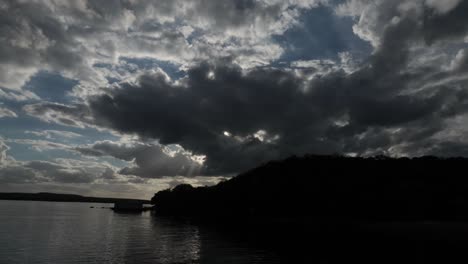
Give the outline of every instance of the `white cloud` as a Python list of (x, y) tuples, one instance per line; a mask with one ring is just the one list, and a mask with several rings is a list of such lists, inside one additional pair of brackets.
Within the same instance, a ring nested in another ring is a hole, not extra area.
[(48, 102), (41, 103), (33, 104), (23, 106), (23, 109), (28, 115), (36, 117), (45, 122), (50, 123), (54, 123), (66, 126), (76, 127), (79, 128), (83, 128), (92, 126), (93, 122), (92, 118), (90, 116), (89, 111), (85, 105), (75, 104), (77, 105), (68, 105), (56, 103)]
[(6, 145), (1, 137), (0, 138), (0, 165), (4, 164), (10, 160), (10, 159), (7, 155), (7, 151), (10, 149), (8, 145)]
[(41, 137), (44, 137), (48, 139), (63, 138), (69, 138), (67, 139), (82, 137), (82, 135), (70, 131), (50, 130), (45, 130), (41, 131), (25, 131), (26, 134), (30, 134)]
[(14, 159), (7, 154), (10, 148), (5, 142), (9, 142), (21, 144), (27, 144), (41, 151), (49, 149), (67, 149), (68, 146), (56, 143), (46, 141), (24, 140), (0, 140), (0, 181), (2, 184), (15, 183), (29, 183), (33, 182), (40, 183), (52, 182), (71, 183), (91, 183), (97, 180), (107, 169), (116, 169), (110, 164), (103, 162), (68, 159), (53, 159), (49, 161), (36, 160), (28, 161), (18, 161)]
[(131, 141), (127, 140), (121, 141), (107, 141), (96, 142), (91, 145), (77, 146), (75, 150), (84, 155), (94, 156), (98, 157), (107, 156), (129, 162), (130, 165), (121, 169), (119, 173), (125, 175), (134, 175), (145, 178), (160, 178), (166, 176), (181, 176), (190, 177), (203, 175), (203, 158), (200, 156), (193, 155), (179, 146), (170, 146), (170, 147), (152, 143), (144, 143), (137, 141)]
[(425, 2), (427, 6), (428, 6), (435, 9), (438, 13), (443, 14), (448, 12), (455, 8), (461, 1), (462, 0), (426, 0)]
[(17, 90), (5, 89), (0, 87), (0, 99), (2, 99), (14, 101), (21, 101), (36, 100), (40, 99), (37, 95), (29, 91), (25, 90)]
[(17, 114), (11, 110), (7, 108), (1, 107), (0, 108), (0, 118), (10, 117), (11, 118), (16, 118), (17, 116)]

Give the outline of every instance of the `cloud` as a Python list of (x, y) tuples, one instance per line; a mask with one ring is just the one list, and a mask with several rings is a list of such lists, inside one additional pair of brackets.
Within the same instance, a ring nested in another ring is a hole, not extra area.
[[(352, 152), (368, 155), (378, 153), (398, 154), (393, 146), (408, 144), (407, 140), (418, 140), (416, 135), (429, 137), (444, 128), (440, 125), (446, 119), (462, 114), (466, 111), (465, 91), (458, 88), (466, 85), (465, 79), (453, 80), (460, 73), (440, 68), (440, 64), (414, 64), (412, 59), (418, 60), (432, 50), (441, 50), (446, 42), (463, 38), (466, 32), (461, 28), (449, 35), (439, 30), (434, 23), (439, 19), (464, 20), (459, 14), (464, 7), (463, 2), (449, 12), (426, 17), (423, 2), (412, 4), (407, 1), (381, 1), (367, 5), (363, 10), (372, 10), (372, 14), (363, 11), (356, 27), (357, 31), (366, 32), (368, 40), (374, 42), (375, 50), (365, 63), (353, 72), (346, 72), (339, 67), (330, 70), (319, 77), (309, 80), (290, 71), (264, 67), (245, 70), (228, 61), (201, 63), (189, 69), (187, 77), (176, 82), (159, 73), (141, 75), (136, 82), (125, 82), (101, 95), (90, 99), (89, 104), (95, 123), (126, 133), (136, 133), (141, 136), (158, 139), (161, 144), (177, 144), (197, 154), (206, 155), (206, 167), (214, 173), (228, 173), (238, 171), (268, 159), (281, 157), (293, 153), (311, 152), (315, 153)], [(261, 130), (278, 139), (268, 143), (252, 136)], [(294, 66), (322, 66), (316, 61), (297, 62)], [(442, 85), (432, 83), (435, 78), (451, 80)]]
[(24, 90), (13, 90), (2, 88), (0, 85), (0, 99), (5, 100), (16, 101), (21, 102), (41, 99), (37, 95), (30, 91)]
[[(155, 138), (163, 145), (177, 144), (196, 155), (206, 155), (206, 161), (200, 175), (227, 175), (247, 169), (267, 160), (281, 158), (292, 154), (313, 153), (342, 153), (355, 152), (363, 155), (382, 154), (398, 154), (393, 147), (405, 141), (410, 136), (416, 139), (417, 131), (428, 131), (426, 138), (443, 128), (439, 125), (443, 119), (464, 112), (464, 92), (453, 86), (442, 86), (418, 91), (413, 89), (421, 86), (434, 74), (450, 76), (452, 72), (437, 72), (433, 69), (422, 74), (411, 73), (407, 68), (410, 55), (409, 48), (418, 29), (413, 20), (404, 20), (387, 29), (382, 40), (395, 38), (399, 41), (386, 42), (371, 56), (366, 64), (351, 72), (346, 72), (339, 66), (309, 80), (310, 75), (298, 75), (293, 71), (262, 67), (246, 70), (228, 61), (213, 63), (202, 63), (189, 69), (187, 77), (174, 82), (160, 70), (139, 76), (136, 81), (124, 82), (89, 100), (89, 109), (80, 112), (86, 112), (92, 125), (105, 127), (126, 134), (137, 134), (144, 138)], [(104, 151), (106, 144), (80, 150), (92, 155), (107, 155), (126, 160), (137, 158), (137, 167), (123, 169), (120, 173), (151, 177), (158, 175), (186, 175), (186, 159), (172, 161), (161, 154), (161, 149), (153, 147), (146, 149), (141, 156), (120, 157), (129, 149), (120, 147)], [(164, 157), (164, 163), (174, 167), (165, 171), (160, 163), (154, 161), (151, 157)], [(299, 66), (315, 67), (320, 64), (308, 62)], [(81, 115), (69, 117), (79, 123), (83, 120)], [(392, 129), (400, 129), (400, 135), (393, 134)], [(83, 110), (87, 106), (78, 106)]]
[(38, 179), (33, 171), (27, 168), (20, 166), (3, 166), (1, 167), (0, 168), (0, 183), (5, 184), (17, 184), (34, 183), (38, 182)]
[[(426, 42), (430, 44), (437, 40), (444, 39), (452, 39), (456, 40), (465, 38), (467, 34), (468, 30), (468, 24), (467, 26), (468, 18), (464, 15), (468, 10), (468, 4), (466, 1), (462, 1), (459, 3), (454, 3), (457, 1), (443, 1), (437, 5), (438, 9), (435, 10), (440, 13), (430, 16), (425, 19), (424, 23), (423, 31)], [(442, 4), (445, 3), (446, 8), (440, 8), (444, 5)], [(451, 25), (446, 27), (441, 25)], [(452, 2), (452, 4), (448, 4), (448, 2)]]
[(11, 118), (16, 118), (17, 116), (17, 114), (11, 110), (7, 108), (1, 107), (0, 108), (0, 118), (10, 117)]
[(69, 139), (82, 137), (82, 135), (70, 131), (50, 130), (45, 130), (41, 131), (25, 131), (26, 134), (29, 134), (34, 135), (40, 137), (44, 137), (48, 139), (65, 138)]
[[(126, 76), (126, 80), (117, 80), (111, 85), (84, 86), (80, 99), (68, 104), (48, 102), (30, 103), (23, 108), (26, 113), (48, 123), (81, 128), (91, 127), (139, 137), (140, 142), (127, 143), (106, 141), (74, 148), (85, 156), (112, 157), (134, 163), (119, 170), (117, 174), (150, 178), (186, 175), (230, 175), (257, 165), (268, 160), (281, 158), (294, 154), (314, 153), (323, 154), (337, 153), (407, 155), (448, 152), (453, 141), (464, 145), (466, 139), (443, 139), (451, 131), (463, 131), (464, 124), (452, 121), (467, 115), (468, 104), (465, 41), (468, 31), (466, 14), (467, 2), (447, 1), (378, 1), (352, 0), (334, 6), (336, 14), (354, 21), (353, 32), (373, 46), (372, 54), (354, 61), (354, 54), (345, 52), (335, 58), (319, 58), (274, 64), (284, 49), (271, 40), (273, 35), (283, 33), (297, 22), (302, 9), (317, 7), (317, 1), (194, 1), (189, 3), (176, 1), (95, 3), (84, 5), (61, 4), (61, 11), (70, 13), (73, 36), (86, 40), (89, 55), (100, 49), (109, 64), (113, 66), (118, 56), (163, 58), (185, 70), (180, 78), (169, 75), (161, 68), (119, 73), (118, 68), (129, 68), (129, 64), (102, 68), (117, 72), (116, 76)], [(182, 150), (170, 155), (170, 145), (180, 145)], [(193, 156), (206, 156), (202, 166), (193, 160)], [(100, 26), (86, 29), (83, 25), (91, 21)], [(56, 65), (67, 63), (57, 58)], [(182, 18), (174, 21), (174, 13)], [(103, 35), (93, 40), (87, 37)], [(106, 173), (106, 178), (113, 178), (112, 174)], [(121, 34), (124, 41), (116, 41)]]
[(0, 165), (1, 165), (5, 163), (9, 160), (9, 157), (7, 155), (7, 151), (10, 149), (9, 146), (4, 143), (3, 140), (0, 140)]
[(427, 44), (431, 44), (438, 40), (451, 39), (463, 39), (466, 35), (468, 28), (467, 23), (467, 19), (464, 15), (468, 7), (467, 1), (449, 0), (440, 1), (424, 0), (419, 0), (415, 1), (409, 0), (388, 1), (384, 0), (373, 1), (365, 0), (350, 0), (335, 7), (336, 13), (342, 16), (349, 16), (357, 18), (358, 21), (353, 27), (354, 32), (363, 39), (372, 43), (374, 47), (378, 47), (381, 43), (382, 38), (386, 28), (395, 24), (402, 18), (411, 18), (419, 23), (417, 32), (419, 35), (412, 36), (424, 39)]
[[(105, 171), (111, 169), (111, 165), (94, 161), (87, 161), (68, 159), (57, 159), (49, 161), (34, 160), (32, 161), (18, 161), (6, 154), (11, 148), (2, 140), (0, 143), (0, 181), (4, 184), (33, 183), (91, 183), (97, 181)], [(68, 148), (68, 146), (46, 141), (22, 140), (8, 140), (11, 142), (22, 144), (31, 144), (40, 151), (47, 149), (59, 149)]]
[(99, 157), (104, 156), (108, 156), (129, 162), (132, 162), (132, 166), (122, 168), (119, 173), (125, 175), (134, 175), (146, 178), (159, 178), (167, 176), (181, 176), (190, 177), (203, 175), (204, 166), (200, 157), (195, 157), (185, 151), (179, 147), (173, 146), (171, 148), (162, 146), (158, 144), (147, 144), (136, 142), (129, 142), (125, 143), (121, 142), (101, 141), (88, 146), (79, 146), (74, 149), (84, 155), (95, 156)]
[(200, 186), (216, 184), (222, 178), (216, 177), (201, 177), (197, 178), (175, 177), (165, 177), (154, 179), (143, 178), (132, 175), (125, 175), (119, 174), (116, 168), (109, 164), (98, 160), (56, 159), (48, 161), (39, 160), (27, 161), (18, 161), (7, 155), (10, 148), (0, 139), (0, 191), (7, 192), (44, 192), (73, 193), (92, 196), (140, 198), (148, 199), (153, 195), (155, 191), (166, 189), (172, 187), (178, 183), (189, 183), (195, 186)]
[(90, 173), (89, 169), (94, 169), (92, 168), (81, 168), (70, 166), (59, 165), (58, 163), (43, 161), (32, 161), (23, 165), (24, 168), (29, 168), (35, 172), (35, 173), (47, 178), (50, 181), (64, 183), (89, 183), (93, 182), (96, 178), (96, 176)]
[(314, 8), (328, 1), (318, 0), (285, 1), (267, 0), (244, 0), (240, 1), (218, 0), (199, 0), (186, 2), (182, 0), (140, 1), (116, 0), (101, 2), (82, 0), (71, 3), (60, 1), (15, 1), (5, 0), (0, 3), (0, 25), (2, 51), (0, 51), (0, 88), (20, 92), (24, 85), (40, 71), (58, 72), (65, 77), (79, 81), (75, 95), (82, 95), (80, 89), (93, 90), (93, 88), (107, 85), (109, 74), (94, 66), (103, 63), (119, 65), (119, 58), (150, 58), (173, 63), (182, 67), (187, 67), (196, 62), (214, 57), (232, 57), (238, 63), (246, 67), (270, 63), (281, 56), (283, 49), (271, 39), (273, 35), (281, 34), (286, 30), (296, 24), (302, 10)]
[(185, 184), (189, 184), (195, 187), (207, 186), (211, 186), (216, 184), (223, 180), (228, 179), (228, 177), (224, 178), (220, 177), (207, 177), (201, 176), (199, 177), (194, 178), (180, 177), (175, 177), (171, 178), (169, 182), (167, 182), (168, 188), (172, 188), (178, 186), (176, 185)]
[(427, 6), (428, 6), (435, 9), (437, 12), (443, 14), (448, 12), (454, 9), (461, 1), (462, 0), (426, 0), (425, 2)]
[(43, 121), (49, 123), (54, 123), (62, 125), (80, 128), (83, 128), (93, 122), (89, 116), (88, 110), (85, 105), (79, 104), (72, 105), (68, 105), (50, 102), (41, 102), (43, 103), (30, 104), (23, 107), (23, 109), (27, 114), (32, 116), (37, 117)]
[(56, 149), (70, 151), (71, 147), (68, 145), (44, 140), (24, 139), (8, 139), (4, 141), (19, 144), (29, 145), (31, 148), (37, 151), (42, 152), (48, 150), (54, 150)]

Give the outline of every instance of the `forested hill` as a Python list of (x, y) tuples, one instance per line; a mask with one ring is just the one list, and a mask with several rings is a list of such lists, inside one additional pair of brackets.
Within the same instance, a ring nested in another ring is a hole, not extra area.
[(280, 161), (272, 161), (215, 186), (194, 188), (189, 185), (180, 185), (174, 188), (156, 193), (152, 199), (157, 214), (161, 215), (207, 217), (219, 216), (232, 218), (245, 217), (321, 217), (339, 219), (382, 220), (468, 220), (468, 158), (453, 158), (443, 159), (434, 157), (408, 158), (390, 158), (381, 156), (370, 158), (356, 158), (337, 156), (323, 156), (309, 155), (302, 157), (293, 157)]
[(139, 201), (143, 203), (150, 203), (146, 200), (130, 199), (113, 198), (97, 197), (88, 197), (79, 195), (71, 194), (66, 194), (48, 193), (42, 192), (40, 193), (0, 193), (0, 200), (20, 200), (43, 201), (70, 202), (78, 202), (101, 203), (114, 203), (120, 201)]

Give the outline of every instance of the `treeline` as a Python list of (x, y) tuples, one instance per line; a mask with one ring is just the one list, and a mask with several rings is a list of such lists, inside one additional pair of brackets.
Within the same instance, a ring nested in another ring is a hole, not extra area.
[(319, 219), (350, 219), (375, 221), (448, 220), (468, 220), (468, 158), (449, 158), (445, 159), (434, 157), (408, 158), (390, 158), (381, 156), (369, 158), (355, 158), (349, 157), (308, 155), (303, 157), (292, 157), (282, 161), (272, 161), (214, 186), (195, 188), (189, 185), (182, 185), (156, 193), (151, 201), (155, 206), (156, 213), (160, 215), (212, 218), (225, 217), (232, 219), (247, 217), (286, 218), (300, 218), (309, 217)]
[(79, 195), (69, 194), (63, 194), (40, 192), (42, 193), (0, 193), (0, 200), (17, 200), (40, 201), (68, 202), (77, 202), (100, 203), (114, 203), (124, 201), (138, 201), (144, 203), (150, 203), (146, 200), (130, 199), (113, 198), (95, 197), (88, 197)]

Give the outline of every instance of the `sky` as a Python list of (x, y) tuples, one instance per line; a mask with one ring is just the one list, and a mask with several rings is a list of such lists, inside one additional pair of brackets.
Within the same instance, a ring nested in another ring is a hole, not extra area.
[(387, 155), (391, 157), (432, 155), (443, 156), (468, 156), (468, 1), (454, 0), (112, 0), (105, 1), (84, 0), (0, 0), (0, 192), (54, 192), (113, 197), (149, 198), (157, 191), (183, 183), (199, 186), (210, 185), (271, 160), (306, 154), (337, 154), (355, 156)]

